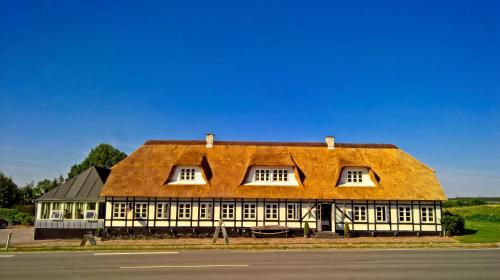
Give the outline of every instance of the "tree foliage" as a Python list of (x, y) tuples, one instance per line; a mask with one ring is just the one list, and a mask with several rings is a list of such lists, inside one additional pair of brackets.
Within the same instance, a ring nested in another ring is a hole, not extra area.
[(12, 179), (12, 178), (5, 176), (1, 171), (0, 174), (0, 208), (7, 208), (11, 207), (16, 204), (18, 187), (17, 186)]
[(87, 156), (80, 164), (76, 164), (72, 166), (70, 171), (68, 174), (68, 180), (74, 177), (86, 169), (92, 166), (102, 167), (106, 168), (110, 168), (126, 157), (127, 155), (109, 144), (100, 144), (91, 150)]

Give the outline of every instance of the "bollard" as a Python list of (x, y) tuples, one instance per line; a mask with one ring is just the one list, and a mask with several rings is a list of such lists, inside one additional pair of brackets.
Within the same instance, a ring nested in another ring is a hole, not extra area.
[(11, 240), (12, 233), (11, 231), (8, 235), (5, 249), (6, 249), (7, 252), (9, 249), (10, 244)]

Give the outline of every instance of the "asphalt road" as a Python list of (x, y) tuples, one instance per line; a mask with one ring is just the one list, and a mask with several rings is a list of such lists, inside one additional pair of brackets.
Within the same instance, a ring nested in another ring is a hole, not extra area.
[(500, 249), (472, 250), (427, 250), (361, 250), (279, 251), (244, 251), (214, 250), (170, 252), (127, 252), (120, 254), (113, 252), (97, 252), (28, 253), (0, 254), (0, 279), (118, 279), (122, 280), (129, 279), (207, 279), (326, 279), (500, 279)]

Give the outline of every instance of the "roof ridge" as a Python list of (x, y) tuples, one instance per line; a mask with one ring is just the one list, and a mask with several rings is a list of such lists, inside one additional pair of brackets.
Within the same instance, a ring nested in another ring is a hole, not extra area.
[[(292, 146), (315, 147), (327, 147), (327, 144), (323, 142), (298, 142), (262, 141), (214, 141), (214, 145), (230, 145), (253, 146)], [(377, 143), (368, 143), (364, 144), (358, 143), (335, 143), (335, 147), (342, 148), (386, 148), (399, 149), (396, 145), (391, 144)], [(144, 145), (164, 145), (168, 144), (189, 145), (204, 145), (207, 143), (202, 140), (149, 140), (144, 143)]]

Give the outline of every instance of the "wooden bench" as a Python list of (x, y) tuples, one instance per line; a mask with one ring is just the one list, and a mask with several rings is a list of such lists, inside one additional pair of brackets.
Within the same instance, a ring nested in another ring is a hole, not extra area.
[(262, 236), (267, 236), (280, 235), (285, 234), (285, 237), (288, 237), (289, 228), (285, 226), (258, 226), (256, 227), (252, 227), (251, 229), (252, 235), (254, 238)]

